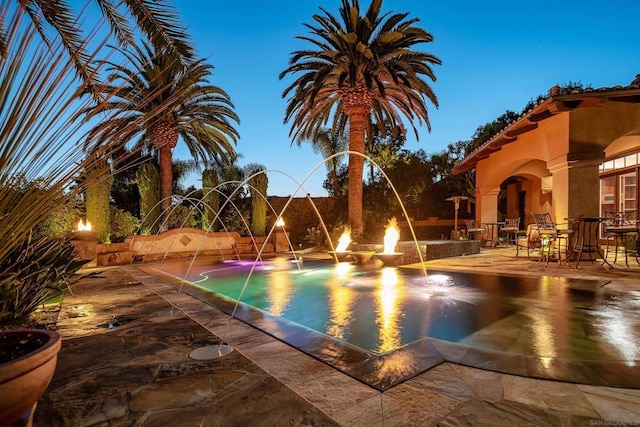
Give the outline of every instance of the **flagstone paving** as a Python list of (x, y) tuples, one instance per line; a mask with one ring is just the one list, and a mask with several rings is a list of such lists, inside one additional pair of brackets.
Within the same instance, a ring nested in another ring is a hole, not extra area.
[[(131, 266), (91, 269), (97, 275), (85, 279), (65, 296), (57, 325), (63, 342), (54, 379), (36, 408), (34, 426), (281, 426), (449, 426), (472, 425), (508, 426), (573, 425), (640, 425), (640, 390), (583, 385), (508, 375), (445, 362), (382, 393), (287, 345), (191, 297)], [(638, 292), (640, 266), (622, 267), (611, 270), (598, 264), (581, 263), (578, 270), (551, 264), (547, 267), (532, 260), (514, 257), (515, 248), (484, 249), (477, 255), (428, 261), (429, 268), (467, 269), (537, 275), (567, 275), (602, 278), (608, 285)], [(220, 343), (220, 336), (235, 349), (230, 354), (214, 360), (193, 360), (187, 356), (196, 348)]]

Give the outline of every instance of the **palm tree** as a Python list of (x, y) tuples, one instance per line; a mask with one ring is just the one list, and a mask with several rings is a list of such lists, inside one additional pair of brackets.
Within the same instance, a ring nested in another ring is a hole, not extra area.
[[(331, 129), (321, 128), (312, 139), (301, 138), (296, 141), (299, 147), (304, 141), (310, 141), (313, 152), (321, 154), (326, 159), (336, 154), (347, 150), (349, 142), (348, 136), (348, 132), (334, 134)], [(343, 159), (337, 156), (333, 158), (326, 164), (332, 184), (332, 195), (337, 195), (339, 190), (338, 175), (338, 170), (342, 163)]]
[[(174, 54), (178, 55), (185, 64), (195, 58), (195, 51), (183, 25), (179, 24), (179, 15), (169, 0), (96, 0), (102, 16), (108, 23), (110, 34), (115, 37), (119, 45), (126, 47), (135, 43), (134, 30), (126, 16), (128, 15), (156, 49), (165, 49)], [(28, 14), (32, 23), (44, 41), (50, 45), (50, 35), (47, 30), (51, 28), (57, 36), (75, 65), (77, 75), (85, 81), (93, 81), (95, 74), (90, 64), (91, 56), (87, 51), (87, 38), (83, 33), (80, 23), (86, 17), (77, 14), (66, 0), (16, 0), (14, 6), (10, 6), (7, 2), (3, 2), (0, 24), (0, 57), (6, 58), (6, 14), (11, 13), (11, 9)], [(89, 38), (95, 39), (93, 31)], [(98, 28), (102, 25), (98, 24), (93, 27)]]
[(206, 163), (218, 158), (233, 160), (236, 156), (234, 146), (239, 136), (231, 121), (239, 122), (229, 97), (223, 90), (207, 82), (213, 67), (202, 60), (183, 65), (177, 56), (166, 50), (154, 51), (152, 47), (143, 42), (142, 47), (134, 46), (132, 52), (120, 50), (133, 68), (107, 61), (108, 70), (112, 72), (106, 83), (96, 87), (98, 93), (112, 98), (87, 112), (89, 120), (104, 113), (110, 113), (105, 119), (101, 119), (90, 133), (90, 140), (97, 140), (101, 144), (126, 144), (137, 139), (135, 145), (139, 148), (151, 146), (159, 152), (159, 159), (163, 208), (170, 207), (173, 186), (172, 151), (181, 136), (196, 162)]
[[(312, 35), (297, 37), (314, 45), (315, 50), (302, 50), (292, 53), (288, 68), (279, 75), (281, 79), (290, 74), (299, 76), (283, 92), (283, 98), (289, 97), (284, 122), (292, 122), (291, 132), (293, 139), (313, 137), (333, 116), (333, 129), (344, 129), (349, 125), (349, 150), (358, 153), (365, 153), (365, 138), (371, 135), (371, 123), (386, 124), (404, 135), (403, 117), (410, 123), (418, 139), (418, 133), (413, 121), (424, 123), (430, 131), (427, 104), (428, 100), (437, 107), (437, 98), (423, 77), (436, 81), (432, 66), (442, 62), (430, 53), (412, 50), (415, 45), (431, 42), (433, 38), (431, 34), (416, 26), (418, 19), (407, 19), (409, 13), (380, 13), (382, 0), (373, 0), (364, 16), (360, 14), (359, 0), (343, 0), (339, 10), (340, 20), (321, 7), (325, 16), (313, 15), (317, 26), (306, 24)], [(364, 158), (356, 154), (349, 154), (349, 224), (354, 235), (361, 235), (364, 229), (362, 210), (363, 172)]]

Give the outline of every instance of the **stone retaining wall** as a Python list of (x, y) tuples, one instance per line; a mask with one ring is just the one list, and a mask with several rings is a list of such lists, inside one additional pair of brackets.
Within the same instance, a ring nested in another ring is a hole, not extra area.
[(98, 244), (94, 241), (90, 251), (87, 251), (87, 240), (74, 240), (73, 242), (83, 260), (89, 260), (89, 266), (123, 265), (137, 261), (148, 262), (166, 259), (187, 258), (195, 255), (210, 256), (237, 256), (257, 254), (261, 249), (263, 254), (274, 253), (274, 247), (271, 241), (265, 244), (266, 237), (241, 237), (237, 232), (208, 232), (195, 228), (182, 228), (170, 230), (156, 235), (142, 235), (130, 236), (123, 243), (105, 244)]

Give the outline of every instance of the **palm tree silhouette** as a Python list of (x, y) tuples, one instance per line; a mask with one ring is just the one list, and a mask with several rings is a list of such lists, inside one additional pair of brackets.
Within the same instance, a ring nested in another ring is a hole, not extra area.
[[(290, 122), (293, 139), (311, 139), (332, 119), (334, 131), (349, 128), (349, 151), (365, 154), (365, 138), (371, 135), (371, 122), (385, 125), (404, 134), (403, 118), (410, 123), (418, 139), (418, 133), (413, 121), (424, 123), (430, 131), (427, 104), (428, 100), (437, 107), (437, 97), (424, 79), (436, 80), (432, 67), (442, 62), (431, 54), (413, 49), (415, 45), (432, 42), (432, 35), (415, 25), (419, 19), (408, 19), (408, 13), (381, 13), (382, 0), (373, 0), (363, 16), (358, 0), (342, 0), (338, 19), (322, 7), (323, 15), (313, 15), (316, 25), (305, 24), (312, 35), (296, 37), (312, 44), (314, 48), (292, 52), (288, 67), (280, 75), (281, 79), (290, 74), (297, 77), (283, 92), (283, 98), (288, 98), (284, 123)], [(364, 158), (356, 154), (349, 154), (349, 192), (348, 196), (349, 224), (355, 237), (361, 235), (364, 228), (362, 208)]]
[(134, 143), (138, 148), (151, 148), (158, 150), (161, 180), (161, 196), (165, 210), (170, 206), (173, 186), (172, 151), (181, 136), (195, 162), (209, 163), (227, 158), (232, 161), (236, 158), (235, 145), (239, 136), (233, 122), (238, 123), (239, 119), (229, 97), (222, 89), (207, 82), (211, 75), (212, 66), (201, 60), (183, 66), (178, 56), (165, 49), (157, 51), (143, 41), (142, 47), (134, 46), (131, 51), (120, 50), (131, 65), (120, 65), (107, 61), (107, 69), (112, 72), (105, 84), (96, 85), (96, 92), (104, 95), (108, 100), (87, 111), (87, 121), (97, 117), (101, 118), (89, 134), (88, 141), (98, 141), (93, 145)]

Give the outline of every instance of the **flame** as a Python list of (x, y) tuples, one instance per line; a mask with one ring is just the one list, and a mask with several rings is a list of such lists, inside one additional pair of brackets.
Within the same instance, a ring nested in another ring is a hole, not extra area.
[(279, 227), (283, 227), (285, 226), (285, 222), (283, 218), (282, 217), (278, 217), (275, 223), (276, 226)]
[(77, 227), (77, 231), (91, 231), (91, 224), (88, 220), (85, 224), (82, 220), (79, 220)]
[(387, 224), (384, 237), (384, 248), (383, 253), (395, 253), (395, 247), (399, 238), (400, 233), (396, 218), (394, 217), (389, 220), (388, 226)]
[(349, 227), (346, 227), (339, 239), (336, 249), (336, 252), (344, 252), (348, 249), (347, 248), (351, 242), (350, 229)]

